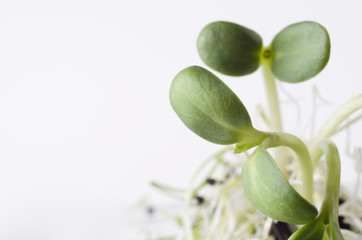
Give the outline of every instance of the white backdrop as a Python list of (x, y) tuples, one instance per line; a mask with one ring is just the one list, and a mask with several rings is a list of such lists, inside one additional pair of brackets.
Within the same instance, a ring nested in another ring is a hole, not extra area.
[[(320, 124), (332, 110), (350, 97), (361, 93), (362, 18), (360, 1), (307, 0), (303, 1), (272, 0), (254, 1), (217, 1), (205, 0), (193, 1), (139, 0), (129, 1), (115, 0), (11, 1), (1, 0), (0, 5), (0, 240), (101, 240), (125, 239), (130, 215), (125, 209), (143, 195), (152, 192), (147, 185), (151, 179), (181, 187), (185, 186), (197, 164), (221, 147), (204, 141), (189, 131), (176, 116), (169, 103), (168, 92), (172, 79), (181, 69), (194, 64), (204, 66), (197, 54), (196, 41), (199, 32), (207, 23), (218, 20), (232, 21), (253, 29), (263, 37), (265, 46), (269, 44), (275, 34), (290, 23), (313, 19), (325, 26), (330, 34), (332, 46), (330, 62), (321, 74), (311, 81), (296, 85), (282, 84), (283, 88), (302, 102), (310, 103), (313, 86), (317, 86), (319, 92), (331, 105), (319, 103), (322, 107), (318, 109), (317, 119)], [(254, 118), (256, 104), (265, 104), (263, 83), (259, 71), (243, 78), (229, 78), (218, 74), (240, 97)], [(302, 104), (305, 111), (298, 129), (295, 107), (285, 102), (282, 113), (288, 130), (308, 138), (309, 130), (305, 128), (310, 120), (310, 105)], [(343, 164), (343, 183), (350, 184), (354, 179), (351, 161), (345, 160)], [(350, 130), (352, 146), (362, 144), (358, 136), (362, 131), (361, 123)], [(346, 134), (340, 134), (336, 140), (344, 152)], [(288, 98), (281, 94), (283, 102)]]

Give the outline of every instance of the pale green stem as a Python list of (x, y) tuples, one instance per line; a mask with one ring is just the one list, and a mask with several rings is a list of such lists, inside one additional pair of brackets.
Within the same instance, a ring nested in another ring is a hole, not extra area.
[(324, 153), (326, 156), (327, 170), (326, 179), (326, 183), (324, 195), (324, 200), (321, 209), (321, 214), (324, 219), (324, 224), (329, 224), (331, 232), (332, 239), (339, 240), (343, 240), (343, 236), (340, 230), (338, 219), (339, 199), (340, 177), (341, 173), (340, 158), (338, 150), (336, 146), (331, 140), (325, 140), (318, 145), (318, 151)]
[(311, 203), (313, 202), (313, 170), (311, 161), (311, 157), (307, 147), (300, 139), (293, 135), (286, 133), (270, 133), (269, 137), (265, 139), (261, 146), (265, 148), (270, 148), (274, 147), (283, 146), (288, 147), (294, 151), (299, 161), (301, 170), (303, 186), (301, 191), (301, 195), (307, 200)]
[(282, 125), (280, 109), (278, 96), (275, 79), (274, 76), (271, 71), (270, 67), (266, 64), (265, 63), (262, 67), (265, 85), (266, 91), (267, 101), (269, 110), (270, 124), (272, 129), (271, 130), (276, 132), (280, 132), (284, 129), (282, 129)]
[(334, 143), (328, 140), (324, 140), (321, 145), (321, 151), (325, 152), (327, 166), (326, 181), (324, 201), (328, 203), (329, 207), (333, 207), (332, 211), (331, 213), (333, 217), (338, 217), (339, 192), (340, 184), (340, 178), (341, 170), (339, 153), (337, 148)]
[[(275, 78), (271, 70), (269, 65), (266, 63), (262, 65), (262, 69), (263, 73), (265, 86), (266, 90), (267, 102), (269, 110), (270, 126), (270, 131), (277, 132), (283, 132), (282, 126), (282, 122), (278, 95)], [(283, 175), (288, 178), (289, 177), (286, 170), (287, 160), (288, 162), (287, 153), (282, 149), (277, 149), (275, 153), (277, 163)]]
[(341, 126), (336, 130), (334, 134), (336, 134), (346, 129), (352, 125), (353, 124), (361, 120), (362, 118), (362, 114), (350, 120), (346, 123)]
[(313, 166), (315, 166), (323, 153), (318, 149), (318, 145), (323, 139), (327, 139), (335, 133), (342, 122), (353, 113), (358, 110), (362, 108), (362, 93), (353, 98), (348, 101), (339, 107), (328, 119), (322, 126), (322, 127), (318, 132), (315, 137), (312, 141), (310, 145)]
[(170, 197), (180, 200), (182, 200), (182, 194), (184, 194), (185, 190), (183, 189), (175, 188), (171, 186), (169, 186), (165, 184), (159, 183), (153, 181), (149, 184), (151, 184), (151, 186), (158, 190), (162, 193), (169, 196)]

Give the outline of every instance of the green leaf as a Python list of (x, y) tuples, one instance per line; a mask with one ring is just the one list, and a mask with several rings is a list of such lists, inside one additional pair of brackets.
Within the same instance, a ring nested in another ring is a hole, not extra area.
[(317, 218), (312, 221), (296, 231), (292, 236), (290, 236), (288, 240), (323, 240), (324, 238), (326, 226), (320, 218)]
[(318, 212), (314, 206), (312, 205), (295, 191), (281, 173), (275, 162), (266, 150), (262, 147), (258, 147), (243, 167), (242, 174), (242, 182), (245, 193), (254, 206), (266, 215), (276, 220), (294, 224), (304, 224), (316, 217)]
[(240, 76), (252, 73), (259, 67), (260, 55), (262, 47), (262, 38), (256, 33), (249, 29), (234, 23), (218, 21), (219, 22), (214, 22), (206, 26), (201, 32), (197, 41), (197, 46), (199, 54), (205, 64), (219, 72), (220, 72), (226, 75), (235, 76)]
[(265, 135), (259, 132), (253, 128), (249, 115), (243, 104), (235, 94), (217, 77), (206, 69), (196, 66), (192, 66), (183, 70), (177, 74), (172, 83), (170, 91), (170, 100), (173, 108), (179, 117), (188, 128), (201, 137), (211, 142), (219, 144), (232, 144), (241, 141), (245, 138), (250, 136), (255, 138), (260, 137), (260, 143)]
[(315, 22), (305, 21), (306, 22), (301, 22), (290, 25), (277, 34), (273, 40), (271, 46), (272, 55), (271, 66), (272, 72), (279, 80), (292, 83), (302, 82), (311, 78), (318, 74), (326, 65), (329, 59), (330, 53), (330, 41), (328, 33), (324, 27)]

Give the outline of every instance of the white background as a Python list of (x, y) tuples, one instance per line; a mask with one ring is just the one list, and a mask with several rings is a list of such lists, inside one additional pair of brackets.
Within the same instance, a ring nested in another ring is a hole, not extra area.
[[(221, 147), (202, 140), (187, 129), (176, 116), (169, 103), (168, 92), (172, 79), (181, 69), (194, 64), (204, 66), (197, 54), (195, 43), (199, 32), (207, 23), (218, 20), (232, 21), (259, 32), (267, 46), (276, 33), (289, 24), (300, 21), (313, 20), (325, 26), (330, 34), (332, 48), (330, 62), (320, 75), (313, 80), (296, 85), (282, 84), (284, 89), (301, 101), (304, 111), (298, 128), (295, 108), (290, 103), (283, 104), (283, 116), (288, 131), (300, 134), (306, 140), (309, 136), (310, 111), (313, 86), (317, 86), (320, 94), (332, 104), (319, 104), (317, 119), (320, 125), (337, 105), (362, 91), (361, 64), (362, 18), (360, 1), (307, 0), (303, 1), (241, 1), (218, 1), (204, 0), (194, 1), (138, 0), (130, 1), (92, 0), (32, 1), (0, 0), (0, 240), (94, 240), (125, 239), (129, 221), (127, 207), (145, 194), (152, 193), (147, 184), (151, 179), (181, 187), (185, 186), (197, 164)], [(265, 104), (263, 82), (260, 71), (242, 78), (229, 78), (218, 74), (240, 97), (254, 120), (256, 104)], [(343, 165), (343, 183), (349, 185), (354, 179), (351, 161), (345, 158)], [(360, 145), (361, 123), (350, 130), (352, 146)], [(346, 134), (340, 134), (336, 140), (344, 153)], [(281, 93), (283, 103), (288, 98)]]

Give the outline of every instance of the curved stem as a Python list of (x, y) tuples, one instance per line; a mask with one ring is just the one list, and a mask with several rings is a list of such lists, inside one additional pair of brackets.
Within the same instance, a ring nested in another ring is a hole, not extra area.
[(302, 176), (303, 186), (301, 195), (310, 202), (312, 203), (313, 199), (313, 170), (311, 161), (311, 157), (307, 147), (300, 139), (293, 135), (286, 133), (270, 133), (269, 137), (265, 139), (261, 146), (265, 148), (269, 148), (273, 147), (284, 146), (288, 147), (294, 151), (298, 158), (300, 164)]
[(315, 166), (319, 159), (323, 153), (318, 145), (323, 139), (327, 139), (335, 133), (342, 122), (353, 113), (358, 110), (362, 108), (362, 93), (353, 98), (348, 101), (339, 107), (329, 118), (322, 126), (322, 127), (318, 132), (315, 137), (312, 141), (310, 145), (311, 152), (313, 165)]
[(338, 206), (339, 198), (340, 178), (341, 170), (339, 153), (337, 148), (333, 142), (329, 140), (324, 140), (320, 145), (320, 150), (323, 151), (326, 156), (327, 170), (326, 177), (326, 181), (324, 201), (326, 203), (329, 205), (333, 205), (334, 209), (332, 215), (338, 218)]
[(338, 240), (342, 240), (343, 236), (340, 230), (338, 219), (339, 198), (340, 178), (341, 170), (339, 153), (337, 148), (333, 142), (329, 140), (325, 140), (318, 145), (319, 151), (323, 152), (326, 156), (327, 168), (326, 183), (324, 195), (324, 200), (321, 209), (321, 213), (320, 215), (324, 216), (324, 223), (329, 224), (332, 238)]

